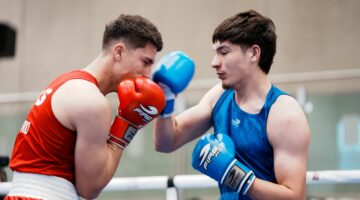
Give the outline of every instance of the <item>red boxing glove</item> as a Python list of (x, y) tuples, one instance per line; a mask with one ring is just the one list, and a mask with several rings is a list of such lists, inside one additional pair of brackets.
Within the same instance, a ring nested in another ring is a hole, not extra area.
[(144, 126), (157, 117), (158, 117), (164, 108), (165, 104), (165, 97), (161, 88), (154, 82), (150, 79), (143, 76), (139, 77), (125, 80), (120, 83), (118, 87), (118, 96), (120, 103), (118, 110), (118, 114), (115, 118), (111, 128), (109, 137), (108, 141), (113, 143), (123, 149), (128, 145), (136, 134), (138, 130)]

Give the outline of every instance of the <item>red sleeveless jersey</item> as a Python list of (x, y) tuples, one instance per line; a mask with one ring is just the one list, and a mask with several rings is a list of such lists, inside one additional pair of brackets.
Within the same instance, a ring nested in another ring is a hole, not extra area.
[(66, 81), (74, 79), (83, 79), (91, 82), (98, 86), (96, 79), (90, 74), (81, 70), (77, 70), (62, 75), (55, 79), (39, 96), (35, 104), (31, 109), (23, 125), (17, 135), (10, 162), (10, 168), (15, 171), (57, 176), (61, 177), (74, 183), (74, 153), (77, 133), (65, 127), (58, 121), (53, 112), (51, 102), (52, 96), (60, 86), (64, 84)]

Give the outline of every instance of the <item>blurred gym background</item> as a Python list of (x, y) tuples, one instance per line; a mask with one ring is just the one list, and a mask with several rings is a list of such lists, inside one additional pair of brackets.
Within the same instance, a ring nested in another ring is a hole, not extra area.
[[(271, 18), (276, 25), (278, 38), (277, 53), (269, 75), (274, 83), (297, 98), (307, 114), (311, 130), (311, 139), (308, 170), (341, 170), (360, 169), (360, 55), (360, 1), (356, 0), (271, 0), (225, 0), (184, 0), (180, 1), (170, 0), (33, 0), (0, 0), (0, 156), (6, 157), (11, 154), (15, 137), (27, 113), (39, 93), (50, 81), (61, 73), (86, 66), (100, 52), (102, 35), (106, 23), (114, 19), (121, 13), (142, 15), (157, 25), (163, 37), (164, 49), (158, 54), (157, 59), (169, 51), (181, 50), (193, 58), (196, 63), (196, 70), (194, 79), (185, 92), (179, 96), (177, 103), (178, 110), (194, 105), (209, 88), (217, 83), (216, 75), (210, 65), (213, 54), (211, 38), (214, 28), (224, 19), (241, 11), (254, 9)], [(152, 123), (141, 131), (127, 149), (117, 170), (116, 177), (156, 176), (162, 175), (171, 176), (182, 174), (198, 174), (191, 166), (191, 154), (194, 142), (189, 144), (172, 154), (155, 153), (151, 135)], [(360, 184), (330, 184), (326, 185), (308, 185), (307, 192), (308, 199), (360, 199)], [(160, 200), (165, 198), (165, 191), (137, 191), (105, 192), (97, 199), (139, 199)], [(181, 191), (181, 199), (194, 200), (217, 199), (218, 195), (217, 189), (196, 189)], [(10, 182), (12, 173), (7, 166), (0, 166)], [(113, 95), (109, 95), (109, 99), (116, 110), (117, 103)]]

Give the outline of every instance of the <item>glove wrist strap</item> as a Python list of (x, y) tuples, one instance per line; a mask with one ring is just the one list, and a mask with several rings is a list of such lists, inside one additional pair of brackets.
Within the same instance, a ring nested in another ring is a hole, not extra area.
[(165, 107), (161, 113), (160, 112), (160, 117), (162, 118), (166, 118), (171, 116), (173, 114), (174, 110), (175, 103), (175, 99), (169, 99), (171, 100), (167, 100), (166, 103)]
[(175, 98), (176, 96), (166, 84), (159, 82), (158, 85), (160, 86), (164, 93), (166, 98), (166, 104), (164, 110), (161, 112), (160, 117), (165, 118), (169, 117), (173, 114), (174, 110), (175, 102)]
[(228, 187), (232, 190), (242, 194), (245, 195), (249, 189), (255, 178), (254, 172), (241, 163), (235, 159), (230, 163), (230, 164), (223, 175), (220, 183)]
[(110, 132), (108, 139), (108, 141), (114, 144), (123, 149), (129, 144), (136, 134), (139, 128), (130, 122), (120, 116), (116, 116), (111, 127)]
[(242, 195), (246, 195), (250, 187), (255, 179), (256, 178), (254, 173), (252, 173), (249, 178), (245, 183), (242, 188), (242, 190), (240, 191)]

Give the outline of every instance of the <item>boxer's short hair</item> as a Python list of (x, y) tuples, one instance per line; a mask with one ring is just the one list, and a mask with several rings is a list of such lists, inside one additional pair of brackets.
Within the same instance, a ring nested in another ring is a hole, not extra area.
[(245, 50), (253, 45), (257, 45), (261, 48), (261, 52), (259, 64), (263, 72), (267, 75), (270, 70), (276, 50), (276, 39), (275, 26), (272, 20), (264, 16), (253, 10), (250, 10), (245, 12), (239, 13), (227, 19), (220, 24), (214, 31), (212, 38), (213, 43), (218, 41), (222, 42), (227, 41), (240, 46)]
[(161, 51), (163, 47), (162, 37), (158, 30), (156, 26), (148, 20), (138, 15), (129, 15), (121, 14), (118, 18), (106, 25), (103, 36), (102, 48), (105, 49), (110, 45), (111, 45), (113, 41), (117, 41), (121, 40), (125, 42), (129, 45), (134, 48), (140, 48), (145, 47), (146, 44), (151, 43), (156, 47), (157, 51)]

